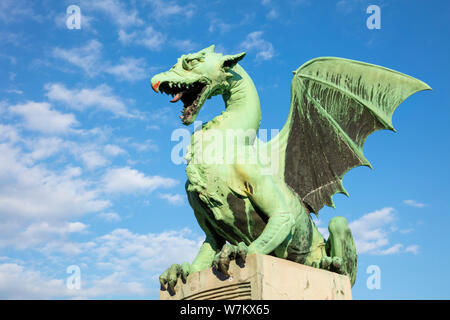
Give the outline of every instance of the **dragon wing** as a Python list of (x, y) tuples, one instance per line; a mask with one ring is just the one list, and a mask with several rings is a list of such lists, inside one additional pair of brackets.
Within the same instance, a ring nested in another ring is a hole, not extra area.
[(296, 194), (309, 211), (317, 214), (324, 205), (334, 207), (332, 196), (338, 192), (348, 195), (341, 182), (346, 172), (357, 166), (371, 166), (363, 153), (363, 146), (366, 139), (371, 133), (381, 129), (389, 129), (395, 131), (392, 124), (392, 116), (398, 105), (415, 92), (431, 89), (427, 84), (407, 75), (379, 66), (340, 58), (322, 57), (307, 62), (294, 72), (291, 88), (291, 105), (287, 122), (278, 135), (267, 143), (258, 142), (259, 155), (266, 159), (266, 165), (276, 170), (272, 174), (285, 181)]

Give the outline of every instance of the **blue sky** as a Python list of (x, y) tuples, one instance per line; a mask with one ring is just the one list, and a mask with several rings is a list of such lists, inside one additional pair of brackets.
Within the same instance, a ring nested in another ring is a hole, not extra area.
[[(170, 155), (175, 144), (170, 138), (173, 131), (182, 127), (178, 118), (179, 106), (172, 107), (167, 96), (153, 94), (149, 84), (151, 76), (172, 66), (178, 56), (216, 44), (216, 50), (228, 54), (246, 51), (248, 56), (240, 63), (253, 78), (259, 92), (262, 108), (261, 129), (282, 128), (289, 109), (291, 72), (309, 59), (320, 56), (337, 56), (381, 65), (408, 74), (428, 83), (434, 90), (413, 95), (396, 110), (393, 121), (397, 132), (377, 132), (368, 138), (364, 151), (374, 169), (356, 168), (344, 177), (344, 184), (351, 197), (334, 196), (336, 209), (326, 208), (319, 213), (318, 224), (325, 234), (329, 218), (338, 215), (346, 216), (353, 230), (359, 253), (359, 271), (353, 294), (355, 299), (387, 299), (450, 298), (447, 266), (450, 262), (448, 231), (450, 227), (448, 192), (449, 170), (450, 32), (450, 4), (446, 1), (369, 1), (361, 0), (319, 1), (297, 0), (278, 2), (269, 0), (237, 1), (169, 1), (155, 0), (41, 1), (3, 0), (0, 5), (0, 64), (3, 75), (0, 79), (0, 298), (90, 299), (117, 298), (155, 299), (159, 297), (158, 276), (169, 264), (192, 260), (203, 237), (184, 195), (185, 166), (173, 164)], [(218, 97), (208, 101), (197, 119), (207, 121), (222, 111), (223, 103)], [(81, 8), (81, 29), (67, 29), (66, 10), (70, 4)], [(381, 10), (381, 29), (367, 29), (368, 5), (378, 5)], [(80, 268), (81, 286), (79, 290), (66, 288), (67, 268), (73, 265)], [(369, 275), (365, 270), (375, 264), (381, 272), (380, 289), (369, 289), (366, 284)]]

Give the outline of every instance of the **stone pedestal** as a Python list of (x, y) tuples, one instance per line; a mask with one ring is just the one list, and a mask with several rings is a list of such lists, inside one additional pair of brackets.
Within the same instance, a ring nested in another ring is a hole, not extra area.
[(239, 265), (233, 260), (230, 265), (230, 277), (226, 277), (221, 273), (209, 268), (188, 276), (186, 283), (179, 280), (175, 288), (175, 294), (164, 290), (160, 292), (160, 300), (342, 300), (352, 300), (351, 286), (349, 277), (327, 271), (314, 268), (266, 255), (254, 254), (248, 256), (244, 265)]

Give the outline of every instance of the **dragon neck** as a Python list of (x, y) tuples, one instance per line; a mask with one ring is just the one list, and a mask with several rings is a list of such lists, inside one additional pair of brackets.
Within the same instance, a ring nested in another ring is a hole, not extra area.
[[(205, 129), (230, 130), (240, 130), (246, 133), (243, 133), (250, 137), (250, 141), (246, 141), (252, 143), (260, 126), (261, 114), (259, 98), (254, 84), (252, 80), (245, 70), (240, 65), (236, 65), (230, 72), (234, 75), (229, 81), (228, 79), (230, 85), (228, 90), (222, 94), (225, 104), (226, 110), (219, 116), (210, 121)], [(254, 136), (250, 132), (254, 131)]]

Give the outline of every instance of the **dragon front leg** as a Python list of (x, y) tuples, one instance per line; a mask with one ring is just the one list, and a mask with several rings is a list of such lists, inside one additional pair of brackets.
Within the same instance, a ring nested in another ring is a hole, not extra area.
[(174, 264), (168, 268), (161, 274), (159, 278), (161, 286), (161, 289), (166, 289), (174, 293), (174, 288), (179, 278), (184, 282), (185, 282), (188, 275), (202, 270), (211, 266), (212, 263), (218, 249), (216, 242), (211, 236), (207, 236), (200, 249), (197, 255), (192, 264), (185, 262), (181, 264)]
[(182, 264), (174, 264), (161, 274), (159, 278), (161, 286), (161, 289), (166, 289), (172, 292), (175, 292), (174, 288), (179, 278), (184, 282), (185, 282), (188, 275), (205, 269), (211, 267), (215, 256), (224, 242), (222, 239), (218, 239), (213, 235), (212, 231), (208, 228), (203, 215), (198, 211), (201, 207), (198, 202), (190, 197), (188, 192), (188, 198), (194, 210), (194, 213), (200, 226), (206, 234), (206, 238), (199, 250), (192, 264), (186, 262)]
[(288, 213), (278, 213), (273, 215), (269, 218), (268, 223), (260, 236), (248, 246), (241, 242), (237, 245), (234, 245), (227, 243), (223, 246), (221, 251), (215, 255), (213, 262), (213, 267), (225, 274), (228, 275), (228, 268), (231, 260), (240, 257), (244, 262), (247, 255), (255, 253), (268, 254), (274, 251), (282, 245), (292, 232), (292, 229), (294, 225), (294, 218), (292, 214)]
[(239, 258), (245, 261), (247, 255), (255, 253), (268, 254), (278, 248), (288, 237), (294, 224), (294, 220), (292, 215), (288, 213), (281, 213), (279, 214), (275, 214), (271, 216), (262, 234), (248, 246), (244, 242), (240, 242), (238, 245), (234, 245), (227, 243), (223, 246), (221, 251), (215, 255), (212, 266), (226, 275), (229, 276), (228, 270), (231, 260)]
[(289, 239), (293, 232), (295, 224), (295, 215), (298, 214), (287, 205), (289, 197), (287, 190), (285, 191), (275, 182), (272, 176), (259, 174), (258, 170), (253, 166), (247, 166), (245, 169), (241, 166), (239, 170), (241, 174), (239, 176), (243, 178), (241, 182), (244, 187), (245, 192), (255, 206), (259, 208), (269, 219), (262, 233), (251, 243), (247, 247), (244, 243), (240, 243), (236, 246), (227, 243), (223, 247), (220, 253), (217, 254), (214, 261), (214, 266), (227, 275), (228, 266), (231, 260), (238, 256), (244, 257), (248, 254), (258, 253), (263, 254), (269, 254), (272, 252), (284, 247), (283, 243)]

